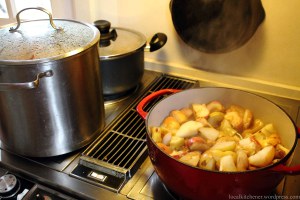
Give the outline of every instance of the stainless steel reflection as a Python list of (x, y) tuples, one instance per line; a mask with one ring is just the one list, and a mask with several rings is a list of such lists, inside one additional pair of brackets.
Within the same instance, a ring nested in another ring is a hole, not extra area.
[(40, 79), (38, 87), (32, 89), (0, 91), (0, 113), (1, 139), (3, 147), (14, 152), (22, 155), (38, 157), (51, 156), (64, 154), (79, 148), (89, 143), (104, 126), (104, 104), (100, 78), (97, 43), (94, 46), (72, 57), (54, 61), (28, 65), (0, 65), (0, 83), (15, 82), (19, 83), (32, 81), (38, 73), (52, 70), (52, 76)]
[[(100, 39), (100, 33), (94, 26), (80, 22), (60, 19), (53, 21), (51, 13), (42, 7), (22, 9), (16, 16), (17, 24), (9, 24), (0, 28), (0, 35), (2, 39), (0, 47), (0, 135), (3, 148), (20, 155), (34, 157), (47, 157), (65, 154), (84, 146), (97, 136), (104, 126), (104, 103), (102, 92), (101, 74), (99, 68), (99, 62), (98, 43)], [(19, 14), (29, 9), (34, 9), (47, 13), (50, 18), (44, 20), (20, 21)]]
[(41, 73), (38, 73), (35, 80), (33, 81), (22, 83), (0, 83), (0, 91), (18, 90), (21, 89), (31, 89), (39, 87), (40, 79), (45, 77), (49, 77), (53, 76), (53, 71), (51, 70), (49, 70)]

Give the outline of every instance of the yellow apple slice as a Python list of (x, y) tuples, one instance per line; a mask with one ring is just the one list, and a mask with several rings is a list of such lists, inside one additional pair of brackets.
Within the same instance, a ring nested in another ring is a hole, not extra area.
[(194, 152), (190, 152), (181, 157), (179, 160), (184, 163), (188, 164), (195, 167), (196, 166), (197, 166), (200, 159), (200, 152), (196, 151), (192, 151)]
[(177, 131), (176, 134), (176, 136), (184, 138), (189, 137), (191, 137), (197, 135), (199, 131), (197, 130), (202, 127), (203, 127), (203, 124), (201, 122), (193, 121), (190, 121), (183, 123)]
[(272, 161), (275, 155), (275, 148), (272, 146), (268, 146), (259, 151), (255, 154), (249, 157), (249, 164), (258, 167), (264, 167), (270, 164)]
[(211, 149), (223, 151), (232, 151), (234, 150), (236, 146), (236, 142), (234, 141), (221, 141), (223, 142), (218, 142), (214, 145), (211, 148)]
[(226, 172), (230, 171), (233, 172), (237, 171), (237, 169), (235, 165), (233, 157), (231, 155), (227, 155), (223, 157), (220, 160), (220, 166), (219, 170), (222, 171), (228, 171)]

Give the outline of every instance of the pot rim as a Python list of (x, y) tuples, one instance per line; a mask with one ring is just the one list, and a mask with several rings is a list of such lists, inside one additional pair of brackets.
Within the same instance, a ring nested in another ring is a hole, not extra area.
[[(125, 54), (120, 54), (105, 56), (100, 56), (100, 63), (103, 60), (109, 60), (120, 59), (136, 53), (140, 51), (143, 51), (144, 47), (145, 49), (146, 44), (146, 42), (144, 45), (137, 49), (130, 52), (124, 53)], [(101, 52), (101, 49), (100, 50)]]
[[(225, 87), (219, 87), (215, 86), (217, 87), (209, 87), (195, 88), (187, 89), (171, 94), (157, 102), (149, 111), (145, 119), (147, 132), (147, 141), (153, 143), (157, 149), (161, 152), (166, 156), (175, 161), (187, 167), (192, 168), (196, 170), (204, 171), (212, 173), (225, 174), (240, 174), (253, 173), (266, 170), (272, 171), (271, 169), (281, 164), (285, 164), (291, 157), (294, 153), (294, 151), (296, 147), (298, 139), (297, 130), (296, 126), (292, 119), (287, 113), (287, 112), (280, 107), (279, 106), (268, 99), (260, 95), (249, 92), (244, 90)], [(293, 125), (295, 132), (295, 139), (291, 148), (287, 155), (285, 155), (285, 157), (281, 159), (277, 162), (264, 167), (252, 170), (232, 172), (226, 172), (214, 170), (209, 170), (189, 165), (178, 160), (167, 154), (160, 148), (158, 146), (153, 140), (150, 134), (148, 123), (149, 116), (150, 116), (155, 107), (163, 101), (174, 95), (192, 90), (211, 89), (226, 89), (244, 92), (258, 97), (263, 99), (274, 105), (282, 111), (288, 117), (290, 121)], [(148, 147), (148, 142), (147, 145)]]
[(132, 29), (120, 27), (113, 27), (110, 29), (116, 29), (117, 31), (119, 30), (133, 33), (133, 34), (138, 36), (139, 37), (141, 42), (130, 50), (129, 51), (125, 51), (122, 53), (117, 53), (109, 55), (101, 55), (101, 53), (105, 48), (109, 48), (111, 46), (104, 47), (100, 47), (99, 45), (99, 54), (100, 60), (103, 59), (103, 60), (112, 59), (128, 56), (128, 55), (133, 54), (138, 51), (143, 50), (146, 45), (147, 41), (145, 35), (138, 31)]
[[(69, 57), (73, 56), (84, 51), (88, 49), (100, 41), (100, 33), (97, 28), (96, 28), (92, 25), (88, 23), (78, 21), (74, 20), (64, 19), (53, 19), (54, 21), (69, 22), (80, 24), (86, 26), (92, 30), (93, 32), (93, 36), (92, 36), (90, 41), (84, 47), (80, 47), (76, 49), (59, 55), (42, 58), (38, 59), (30, 60), (14, 60), (0, 59), (0, 65), (17, 65), (36, 64), (41, 63), (58, 60)], [(38, 22), (43, 21), (47, 21), (47, 19), (39, 19), (35, 20), (25, 20), (21, 22), (23, 23)], [(3, 29), (14, 26), (17, 24), (15, 23), (11, 23), (3, 26), (0, 26), (0, 30)]]

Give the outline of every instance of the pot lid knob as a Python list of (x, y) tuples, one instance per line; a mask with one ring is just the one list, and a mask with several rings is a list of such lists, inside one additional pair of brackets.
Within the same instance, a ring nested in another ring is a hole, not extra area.
[(110, 45), (110, 40), (115, 41), (117, 37), (117, 33), (115, 29), (114, 29), (110, 31), (111, 23), (109, 21), (103, 20), (98, 20), (94, 22), (94, 26), (99, 30), (101, 34), (100, 37), (100, 47), (105, 47)]

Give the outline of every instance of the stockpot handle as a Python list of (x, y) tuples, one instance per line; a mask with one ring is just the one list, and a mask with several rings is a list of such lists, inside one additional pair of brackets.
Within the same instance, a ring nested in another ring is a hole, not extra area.
[(55, 23), (54, 25), (52, 14), (49, 11), (44, 8), (40, 7), (31, 7), (23, 9), (17, 13), (16, 18), (17, 22), (17, 26), (15, 28), (11, 27), (9, 31), (11, 32), (15, 32), (20, 27), (21, 23), (20, 16), (19, 16), (23, 11), (32, 9), (39, 10), (46, 13), (47, 14), (48, 14), (51, 26), (56, 30), (62, 30), (62, 28), (60, 27), (56, 27)]
[(156, 98), (165, 94), (174, 93), (176, 93), (181, 91), (183, 90), (173, 89), (164, 89), (154, 92), (142, 99), (142, 101), (138, 104), (136, 109), (139, 115), (145, 120), (147, 116), (148, 113), (145, 110), (144, 112), (144, 107), (152, 100), (155, 98)]
[(37, 77), (34, 81), (22, 83), (0, 83), (0, 91), (9, 91), (14, 90), (29, 89), (33, 89), (38, 87), (39, 85), (40, 79), (45, 77), (49, 77), (53, 76), (53, 71), (51, 70), (46, 71), (41, 73), (38, 73), (36, 77)]
[(145, 51), (150, 52), (156, 51), (157, 50), (161, 48), (166, 44), (167, 40), (167, 35), (163, 33), (156, 33), (151, 39), (149, 44), (145, 47)]

